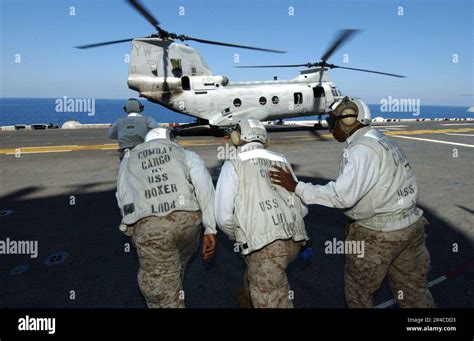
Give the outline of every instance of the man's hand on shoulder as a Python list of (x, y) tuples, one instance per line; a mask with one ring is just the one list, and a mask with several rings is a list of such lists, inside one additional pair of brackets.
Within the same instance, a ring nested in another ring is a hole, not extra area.
[(268, 173), (273, 184), (275, 184), (281, 186), (287, 190), (291, 192), (295, 192), (295, 191), (297, 184), (289, 170), (285, 167), (286, 168), (285, 170), (280, 167), (276, 166), (272, 166), (274, 170), (270, 170)]

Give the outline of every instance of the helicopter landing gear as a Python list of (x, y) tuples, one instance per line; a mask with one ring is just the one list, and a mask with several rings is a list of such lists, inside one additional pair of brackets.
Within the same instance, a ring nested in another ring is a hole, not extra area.
[(214, 126), (211, 127), (212, 131), (212, 135), (217, 138), (218, 137), (224, 137), (226, 134), (225, 130), (221, 128)]
[(323, 129), (322, 120), (322, 115), (319, 115), (318, 118), (318, 122), (314, 125), (314, 129), (317, 130), (321, 130)]

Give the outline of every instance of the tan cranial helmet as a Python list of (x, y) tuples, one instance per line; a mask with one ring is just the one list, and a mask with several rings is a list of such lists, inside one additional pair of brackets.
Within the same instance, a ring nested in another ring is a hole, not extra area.
[(238, 122), (235, 129), (230, 134), (231, 141), (235, 146), (239, 146), (247, 142), (259, 142), (265, 145), (268, 141), (268, 137), (266, 129), (264, 125), (259, 120), (253, 119), (243, 119)]
[(337, 101), (330, 106), (330, 115), (334, 115), (334, 121), (340, 121), (341, 127), (344, 131), (350, 131), (358, 123), (366, 125), (370, 124), (371, 120), (371, 114), (370, 110), (366, 104), (362, 100), (351, 98), (345, 97)]

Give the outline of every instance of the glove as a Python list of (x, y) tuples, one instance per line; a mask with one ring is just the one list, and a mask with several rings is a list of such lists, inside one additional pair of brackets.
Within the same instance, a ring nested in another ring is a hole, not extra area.
[(298, 259), (302, 261), (310, 261), (312, 257), (313, 250), (312, 247), (313, 241), (312, 234), (308, 232), (308, 235), (309, 239), (304, 246), (302, 246), (300, 251), (298, 255)]

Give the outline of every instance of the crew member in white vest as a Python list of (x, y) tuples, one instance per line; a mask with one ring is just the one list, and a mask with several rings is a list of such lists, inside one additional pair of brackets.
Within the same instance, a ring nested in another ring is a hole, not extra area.
[(331, 132), (337, 141), (347, 143), (342, 159), (338, 178), (324, 186), (294, 181), (292, 176), (280, 168), (270, 172), (273, 182), (297, 194), (305, 204), (318, 204), (328, 207), (341, 208), (349, 219), (346, 240), (363, 242), (365, 256), (361, 258), (358, 254), (347, 254), (345, 270), (345, 293), (348, 307), (352, 308), (373, 307), (373, 295), (387, 274), (391, 288), (401, 308), (427, 308), (436, 307), (428, 288), (427, 278), (430, 258), (425, 242), (424, 227), (427, 223), (422, 210), (416, 206), (418, 191), (416, 179), (407, 157), (398, 145), (377, 129), (370, 127), (370, 110), (362, 101), (345, 97), (332, 105), (330, 114), (327, 120)]
[(182, 285), (186, 264), (198, 246), (201, 222), (205, 228), (202, 251), (203, 260), (208, 260), (214, 256), (216, 244), (216, 226), (213, 207), (215, 192), (211, 177), (202, 160), (195, 152), (185, 150), (172, 140), (171, 131), (165, 128), (155, 128), (146, 135), (145, 142), (132, 149), (127, 157), (122, 160), (118, 176), (116, 197), (123, 217), (120, 229), (126, 234), (132, 237), (132, 242), (136, 247), (139, 259), (138, 284), (149, 308), (184, 308), (184, 294)]
[(263, 124), (257, 120), (241, 120), (231, 134), (231, 140), (236, 149), (230, 149), (236, 153), (227, 159), (222, 167), (216, 188), (215, 207), (216, 221), (221, 230), (226, 233), (231, 240), (236, 240), (235, 251), (241, 251), (247, 265), (243, 288), (238, 293), (237, 301), (241, 307), (269, 308), (293, 308), (292, 300), (293, 296), (287, 279), (286, 268), (294, 260), (308, 239), (303, 219), (308, 210), (297, 196), (278, 186), (272, 185), (267, 172), (273, 164), (292, 169), (284, 156), (265, 149), (267, 142), (267, 133)]
[(146, 134), (152, 129), (159, 127), (153, 118), (139, 114), (144, 111), (144, 105), (136, 99), (130, 97), (123, 108), (127, 115), (127, 116), (119, 119), (112, 125), (108, 132), (109, 138), (118, 140), (120, 156), (118, 157), (122, 160), (127, 151), (132, 149), (139, 144), (144, 142)]

